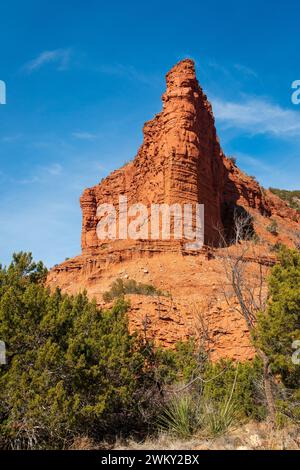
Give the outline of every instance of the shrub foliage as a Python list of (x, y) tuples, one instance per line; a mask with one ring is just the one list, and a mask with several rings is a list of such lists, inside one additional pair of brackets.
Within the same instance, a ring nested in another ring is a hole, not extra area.
[[(236, 421), (242, 422), (247, 419), (263, 419), (266, 414), (262, 383), (262, 366), (259, 360), (238, 364), (227, 360), (212, 364), (208, 359), (206, 351), (199, 350), (194, 339), (176, 345), (174, 350), (155, 347), (152, 343), (128, 331), (127, 304), (124, 299), (125, 293), (138, 293), (146, 295), (164, 295), (152, 286), (137, 283), (131, 280), (114, 282), (106, 300), (118, 299), (112, 308), (103, 310), (98, 309), (95, 301), (89, 301), (85, 292), (71, 297), (58, 290), (51, 292), (45, 286), (46, 269), (41, 262), (35, 263), (29, 253), (14, 254), (12, 262), (8, 267), (0, 267), (0, 340), (6, 344), (7, 363), (0, 366), (0, 447), (18, 449), (67, 448), (76, 437), (85, 436), (98, 440), (111, 436), (153, 432), (161, 427), (183, 438), (188, 437), (199, 431), (212, 435), (223, 433)], [(267, 310), (259, 315), (254, 340), (256, 344), (269, 357), (270, 367), (282, 391), (281, 408), (286, 414), (290, 413), (290, 397), (293, 401), (293, 416), (300, 415), (300, 366), (292, 362), (293, 342), (300, 339), (300, 252), (281, 248), (279, 261), (272, 271), (269, 283), (270, 295)]]
[(111, 310), (99, 311), (95, 302), (89, 302), (85, 293), (74, 296), (63, 295), (59, 290), (51, 294), (41, 283), (45, 273), (44, 265), (33, 263), (30, 254), (15, 255), (11, 266), (0, 269), (0, 338), (6, 343), (8, 364), (0, 368), (1, 401), (0, 406), (0, 433), (2, 437), (1, 447), (25, 448), (64, 447), (70, 438), (80, 434), (100, 437), (104, 433), (112, 433), (116, 427), (124, 432), (142, 425), (151, 409), (148, 403), (151, 392), (152, 406), (158, 391), (154, 375), (148, 366), (151, 348), (141, 343), (136, 335), (129, 335), (126, 312), (127, 304), (121, 300)]
[(152, 285), (148, 284), (140, 283), (132, 279), (125, 280), (118, 278), (112, 284), (110, 290), (104, 293), (103, 296), (104, 301), (107, 302), (111, 301), (117, 298), (121, 298), (128, 294), (135, 294), (152, 296), (156, 295), (157, 296), (164, 296), (168, 295), (168, 294), (158, 289)]

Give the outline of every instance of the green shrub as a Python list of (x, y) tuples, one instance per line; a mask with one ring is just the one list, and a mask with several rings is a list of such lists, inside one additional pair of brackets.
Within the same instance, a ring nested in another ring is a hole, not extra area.
[[(34, 263), (30, 254), (22, 253), (13, 256), (13, 261), (7, 269), (0, 266), (0, 339), (6, 343), (8, 363), (0, 368), (0, 447), (17, 449), (66, 448), (74, 438), (84, 435), (98, 441), (109, 435), (152, 432), (158, 425), (184, 439), (198, 432), (211, 436), (222, 434), (234, 424), (250, 418), (260, 420), (266, 416), (262, 386), (262, 365), (258, 359), (238, 364), (232, 361), (209, 362), (205, 351), (199, 350), (194, 339), (178, 343), (174, 350), (158, 348), (128, 331), (127, 304), (122, 297), (127, 293), (138, 293), (148, 295), (164, 295), (154, 287), (132, 281), (116, 280), (108, 294), (110, 300), (119, 299), (111, 309), (99, 310), (94, 302), (89, 301), (85, 293), (74, 296), (63, 295), (58, 289), (54, 294), (44, 287), (46, 270), (42, 263)], [(300, 252), (282, 248), (278, 263), (272, 271), (270, 279), (270, 297), (266, 312), (259, 315), (254, 341), (256, 345), (268, 355), (272, 371), (278, 379), (277, 407), (282, 416), (300, 422), (300, 366), (292, 363), (293, 341), (300, 340)]]
[[(173, 399), (171, 399), (161, 416), (159, 423), (162, 428), (181, 438), (188, 438), (197, 433), (200, 433), (210, 437), (214, 437), (224, 433), (229, 429), (238, 417), (238, 403), (235, 397), (235, 392), (238, 374), (238, 368), (236, 368), (231, 388), (223, 392), (229, 393), (223, 395), (221, 399), (214, 396), (208, 396), (204, 387), (201, 392), (195, 387), (183, 387)], [(202, 383), (207, 383), (203, 377), (201, 379)]]
[(190, 338), (187, 342), (179, 342), (175, 345), (175, 349), (164, 349), (160, 347), (155, 349), (150, 343), (153, 354), (153, 367), (157, 381), (166, 385), (169, 385), (174, 383), (181, 384), (187, 383), (201, 373), (206, 366), (206, 356), (198, 348), (194, 338)]
[(269, 298), (266, 311), (259, 314), (254, 339), (257, 345), (268, 357), (271, 371), (276, 378), (276, 402), (279, 420), (288, 418), (293, 422), (300, 422), (300, 366), (292, 360), (295, 350), (293, 346), (295, 342), (300, 340), (300, 252), (282, 247), (278, 257), (278, 262), (272, 270), (269, 282)]
[(271, 233), (273, 235), (277, 236), (278, 234), (278, 225), (276, 221), (274, 219), (268, 227), (267, 225), (267, 231)]
[(252, 236), (251, 241), (255, 244), (259, 244), (260, 240), (260, 237), (254, 232)]
[(300, 251), (300, 232), (296, 232), (296, 233), (295, 236), (296, 234), (295, 248)]
[(269, 188), (270, 191), (279, 197), (283, 200), (287, 202), (289, 206), (299, 212), (300, 212), (300, 191), (298, 190), (291, 191), (287, 190), (282, 190), (274, 188)]
[(95, 302), (89, 302), (85, 293), (74, 296), (63, 295), (59, 290), (52, 294), (43, 286), (44, 266), (33, 263), (30, 255), (15, 255), (10, 267), (0, 269), (0, 339), (6, 343), (8, 364), (0, 368), (1, 401), (0, 406), (0, 446), (7, 448), (62, 448), (77, 435), (85, 435), (97, 438), (117, 430), (124, 433), (143, 428), (148, 421), (154, 421), (159, 408), (160, 394), (153, 369), (148, 367), (150, 355), (154, 352), (134, 335), (128, 334), (127, 305), (122, 299), (110, 310), (102, 311), (98, 310)]
[(185, 395), (173, 398), (166, 407), (159, 420), (159, 427), (180, 438), (186, 439), (194, 435), (199, 429), (201, 427), (199, 410), (197, 404), (197, 398), (189, 394), (185, 394)]
[(271, 249), (271, 252), (279, 253), (284, 247), (285, 245), (279, 242), (276, 242), (275, 244), (271, 246), (270, 251)]
[(269, 281), (269, 300), (266, 312), (259, 314), (255, 337), (256, 343), (265, 353), (269, 359), (273, 374), (279, 375), (284, 385), (295, 390), (300, 389), (300, 367), (292, 362), (292, 356), (294, 352), (293, 346), (293, 342), (300, 339), (300, 253), (295, 250), (289, 250), (283, 247), (280, 253), (278, 262), (273, 269)]
[(231, 426), (237, 422), (238, 414), (238, 405), (236, 401), (229, 397), (230, 398), (225, 398), (220, 402), (204, 402), (202, 409), (202, 422), (203, 432), (209, 437), (215, 437), (221, 435), (225, 433), (229, 430)]
[(115, 280), (111, 286), (110, 290), (104, 293), (103, 296), (104, 301), (107, 302), (111, 301), (116, 298), (120, 298), (127, 294), (135, 294), (152, 296), (156, 295), (157, 296), (165, 296), (169, 294), (159, 290), (153, 286), (148, 284), (138, 283), (134, 279), (123, 280), (119, 278)]
[[(262, 368), (260, 360), (256, 359), (251, 362), (238, 363), (238, 372), (233, 397), (234, 401), (237, 405), (238, 413), (238, 418), (242, 420), (248, 418), (260, 420), (266, 416), (266, 412), (261, 391), (262, 377)], [(206, 369), (204, 376), (203, 394), (204, 398), (207, 403), (217, 403), (220, 410), (224, 402), (224, 398), (230, 395), (232, 385), (235, 379), (236, 369), (237, 365), (233, 361), (225, 360), (215, 363), (208, 363)]]

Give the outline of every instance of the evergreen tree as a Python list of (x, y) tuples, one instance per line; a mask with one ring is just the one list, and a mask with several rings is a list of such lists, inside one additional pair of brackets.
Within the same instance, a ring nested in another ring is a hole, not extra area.
[(42, 284), (46, 271), (42, 263), (34, 263), (30, 254), (21, 253), (14, 256), (9, 268), (0, 268), (0, 339), (6, 343), (8, 363), (0, 368), (0, 388), (1, 392), (0, 415), (0, 446), (18, 448), (53, 448), (64, 447), (75, 435), (86, 435), (99, 438), (105, 433), (114, 433), (116, 429), (123, 432), (144, 425), (149, 413), (153, 415), (157, 409), (153, 404), (158, 393), (152, 371), (146, 366), (150, 351), (135, 335), (129, 335), (126, 312), (127, 304), (121, 300), (109, 311), (100, 311), (94, 302), (89, 302), (85, 293), (74, 296), (63, 295), (59, 290), (52, 293)]
[(273, 269), (269, 281), (269, 294), (270, 296), (266, 313), (261, 313), (258, 318), (258, 322), (255, 337), (256, 343), (265, 353), (268, 356), (273, 374), (279, 375), (284, 385), (290, 388), (298, 389), (300, 385), (300, 365), (293, 363), (292, 358), (294, 351), (293, 346), (293, 342), (300, 339), (300, 253), (295, 250), (290, 250), (283, 248), (279, 255), (279, 261)]

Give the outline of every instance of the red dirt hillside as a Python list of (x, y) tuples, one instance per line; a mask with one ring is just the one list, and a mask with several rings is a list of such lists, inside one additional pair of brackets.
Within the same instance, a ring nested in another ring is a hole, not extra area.
[[(55, 267), (49, 273), (47, 282), (51, 288), (60, 287), (64, 292), (75, 293), (86, 289), (91, 298), (95, 297), (99, 305), (104, 305), (103, 294), (117, 278), (132, 279), (168, 292), (170, 296), (129, 295), (131, 306), (129, 313), (130, 327), (143, 332), (165, 346), (172, 346), (176, 341), (196, 336), (204, 341), (213, 358), (226, 357), (237, 359), (251, 358), (253, 354), (246, 325), (236, 310), (236, 300), (228, 285), (224, 269), (224, 249), (219, 248), (220, 232), (229, 233), (232, 228), (234, 211), (236, 207), (252, 215), (257, 241), (248, 242), (247, 275), (255, 279), (262, 266), (268, 267), (274, 263), (274, 245), (281, 243), (292, 246), (299, 242), (300, 224), (300, 215), (277, 196), (261, 188), (257, 181), (243, 173), (232, 160), (226, 158), (219, 144), (212, 109), (196, 78), (193, 60), (186, 59), (175, 65), (166, 76), (167, 90), (162, 96), (163, 110), (144, 126), (144, 141), (133, 161), (115, 171), (96, 186), (84, 190), (80, 200), (83, 215), (82, 232), (82, 254)], [(149, 240), (145, 238), (137, 240), (99, 240), (96, 231), (98, 222), (97, 207), (103, 203), (113, 203), (117, 208), (120, 194), (128, 197), (128, 205), (142, 203), (149, 207), (154, 203), (181, 204), (205, 204), (205, 246), (199, 251), (186, 251), (184, 240)], [(272, 222), (276, 222), (277, 233), (269, 229)], [(232, 246), (229, 251), (231, 256), (236, 256), (236, 247)]]

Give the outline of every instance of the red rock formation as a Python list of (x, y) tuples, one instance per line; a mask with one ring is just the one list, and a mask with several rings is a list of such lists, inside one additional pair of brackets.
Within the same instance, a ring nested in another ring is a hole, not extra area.
[(218, 231), (223, 225), (224, 212), (229, 207), (238, 205), (259, 210), (262, 215), (271, 215), (270, 207), (258, 183), (245, 175), (223, 155), (217, 136), (211, 106), (197, 81), (193, 62), (187, 59), (174, 66), (166, 77), (167, 89), (163, 96), (163, 110), (144, 126), (144, 141), (133, 161), (113, 173), (98, 185), (85, 190), (81, 198), (81, 205), (83, 214), (82, 243), (83, 253), (94, 252), (104, 241), (98, 239), (96, 232), (98, 219), (96, 213), (99, 204), (112, 203), (118, 209), (119, 195), (127, 195), (129, 205), (138, 202), (150, 207), (151, 203), (166, 203), (171, 204), (200, 203), (205, 205), (205, 243), (211, 246), (218, 243)]
[(144, 141), (133, 162), (114, 172), (99, 185), (84, 191), (81, 200), (83, 215), (82, 246), (83, 253), (101, 245), (101, 240), (97, 240), (96, 229), (97, 224), (96, 209), (100, 203), (112, 203), (117, 206), (119, 194), (127, 195), (129, 203), (141, 202), (149, 207), (151, 203), (201, 203), (205, 205), (205, 238), (207, 243), (214, 243), (217, 239), (215, 227), (221, 226), (221, 208), (224, 174), (223, 155), (216, 134), (211, 107), (197, 81), (193, 61), (185, 60), (176, 65), (167, 75), (167, 89), (163, 97), (163, 111), (144, 125)]
[[(148, 333), (167, 346), (194, 333), (197, 316), (191, 303), (197, 304), (210, 299), (212, 305), (206, 310), (211, 323), (210, 334), (214, 340), (213, 357), (250, 358), (253, 353), (245, 323), (232, 308), (225, 304), (218, 281), (225, 283), (221, 250), (212, 249), (212, 245), (218, 245), (220, 228), (230, 229), (234, 208), (241, 207), (253, 216), (256, 230), (261, 240), (261, 246), (257, 247), (255, 255), (246, 260), (254, 277), (259, 263), (269, 266), (274, 263), (274, 254), (270, 254), (269, 245), (278, 242), (293, 245), (293, 233), (299, 232), (299, 215), (276, 196), (264, 191), (256, 181), (239, 170), (236, 165), (223, 154), (217, 137), (211, 106), (197, 81), (193, 62), (188, 59), (177, 63), (167, 75), (167, 89), (163, 96), (163, 110), (144, 126), (144, 140), (134, 160), (122, 168), (115, 171), (98, 185), (85, 190), (81, 197), (81, 206), (83, 215), (82, 238), (82, 255), (53, 268), (48, 277), (48, 285), (52, 287), (60, 286), (65, 292), (74, 293), (87, 288), (89, 296), (97, 298), (99, 305), (103, 304), (102, 294), (117, 277), (133, 278), (140, 282), (150, 283), (171, 293), (173, 300), (163, 299), (158, 308), (155, 300), (144, 297), (132, 299), (132, 310), (129, 315), (131, 328), (141, 328), (146, 312), (151, 323)], [(128, 204), (142, 203), (149, 207), (153, 203), (202, 203), (205, 207), (205, 248), (193, 257), (187, 257), (180, 242), (157, 240), (118, 240), (107, 242), (98, 239), (96, 231), (98, 221), (97, 208), (100, 204), (113, 203), (117, 208), (120, 195), (127, 195)], [(276, 237), (265, 230), (270, 223), (270, 216), (275, 217), (281, 233)]]

